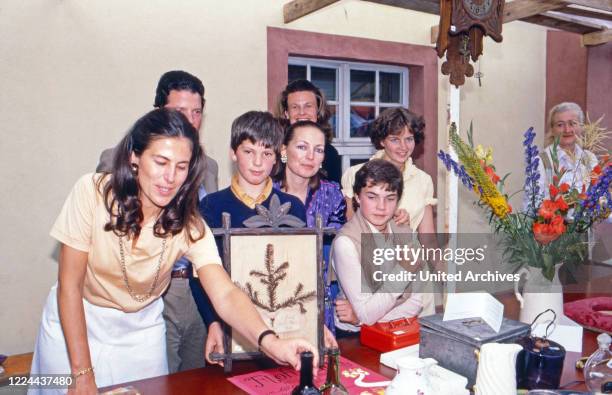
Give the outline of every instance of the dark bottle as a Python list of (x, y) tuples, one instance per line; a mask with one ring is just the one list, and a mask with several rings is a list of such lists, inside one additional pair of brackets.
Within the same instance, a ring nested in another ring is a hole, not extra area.
[(341, 384), (340, 379), (340, 353), (338, 348), (333, 348), (328, 351), (327, 376), (325, 384), (319, 389), (322, 395), (348, 395), (348, 392), (345, 387)]
[(301, 362), (300, 377), (300, 381), (299, 385), (294, 388), (291, 394), (294, 395), (316, 395), (320, 394), (320, 393), (313, 383), (312, 368), (313, 370), (313, 357), (314, 359), (313, 352), (307, 351), (301, 353)]

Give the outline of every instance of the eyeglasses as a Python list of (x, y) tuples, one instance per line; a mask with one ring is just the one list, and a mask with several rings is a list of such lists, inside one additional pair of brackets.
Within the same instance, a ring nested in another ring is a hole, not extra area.
[(554, 123), (554, 127), (561, 128), (567, 127), (576, 128), (582, 125), (577, 121), (575, 120), (571, 120), (566, 122), (561, 121)]

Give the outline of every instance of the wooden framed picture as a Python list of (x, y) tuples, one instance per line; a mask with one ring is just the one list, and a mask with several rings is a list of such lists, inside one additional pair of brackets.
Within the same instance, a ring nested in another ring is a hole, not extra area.
[[(222, 254), (224, 267), (233, 281), (251, 300), (264, 322), (282, 338), (301, 337), (314, 344), (322, 356), (324, 351), (323, 330), (324, 321), (323, 236), (330, 231), (322, 229), (320, 217), (315, 228), (296, 227), (284, 227), (274, 226), (282, 223), (282, 215), (276, 216), (272, 210), (273, 223), (267, 228), (229, 228), (231, 222), (229, 214), (223, 213), (223, 228), (211, 229), (216, 237), (222, 237)], [(223, 324), (225, 354), (214, 353), (212, 359), (224, 361), (224, 372), (231, 372), (233, 360), (261, 358), (266, 356), (230, 327)], [(261, 226), (261, 218), (252, 217), (253, 221), (249, 220), (245, 221), (246, 225)], [(288, 221), (290, 225), (295, 226), (292, 222)]]
[[(314, 344), (318, 343), (319, 312), (318, 305), (318, 282), (317, 237), (314, 231), (310, 234), (230, 235), (231, 268), (231, 280), (247, 294), (266, 324), (277, 333), (280, 338), (301, 337)], [(256, 351), (256, 347), (251, 345), (238, 333), (232, 336), (231, 353), (238, 353)]]

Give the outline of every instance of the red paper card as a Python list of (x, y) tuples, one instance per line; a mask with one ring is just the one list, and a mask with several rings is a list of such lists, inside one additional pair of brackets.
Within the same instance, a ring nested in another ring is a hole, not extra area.
[[(289, 367), (280, 367), (272, 369), (263, 370), (241, 375), (234, 376), (227, 379), (232, 383), (249, 394), (254, 395), (272, 394), (276, 395), (289, 394), (294, 387), (298, 385), (299, 379), (299, 373)], [(341, 356), (340, 359), (341, 382), (351, 394), (368, 395), (380, 395), (384, 394), (384, 390), (388, 383), (389, 379), (349, 360)], [(315, 384), (318, 388), (325, 382), (326, 374), (326, 365), (319, 370)]]

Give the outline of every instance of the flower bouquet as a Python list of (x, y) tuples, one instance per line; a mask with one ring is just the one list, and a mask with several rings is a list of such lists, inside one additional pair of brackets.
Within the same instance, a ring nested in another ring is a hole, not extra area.
[[(471, 125), (468, 134), (468, 142), (464, 141), (457, 132), (455, 124), (450, 126), (450, 143), (458, 155), (459, 164), (447, 153), (440, 149), (438, 156), (449, 171), (453, 171), (465, 186), (474, 192), (478, 199), (477, 204), (485, 210), (496, 234), (500, 236), (504, 258), (518, 269), (527, 266), (541, 269), (544, 277), (551, 281), (555, 275), (555, 263), (581, 263), (588, 253), (584, 235), (595, 223), (607, 218), (612, 210), (612, 199), (610, 195), (610, 183), (612, 179), (612, 162), (609, 155), (603, 155), (592, 169), (589, 185), (579, 189), (574, 185), (560, 181), (567, 170), (560, 167), (557, 154), (558, 140), (553, 144), (552, 155), (553, 182), (548, 186), (548, 197), (538, 184), (540, 179), (539, 164), (540, 158), (538, 148), (533, 144), (535, 133), (531, 127), (524, 133), (525, 171), (525, 209), (521, 212), (514, 212), (508, 201), (509, 197), (504, 191), (504, 182), (509, 174), (499, 177), (493, 164), (492, 151), (479, 145), (474, 148)], [(599, 130), (600, 137), (602, 130), (595, 127), (595, 131)]]

